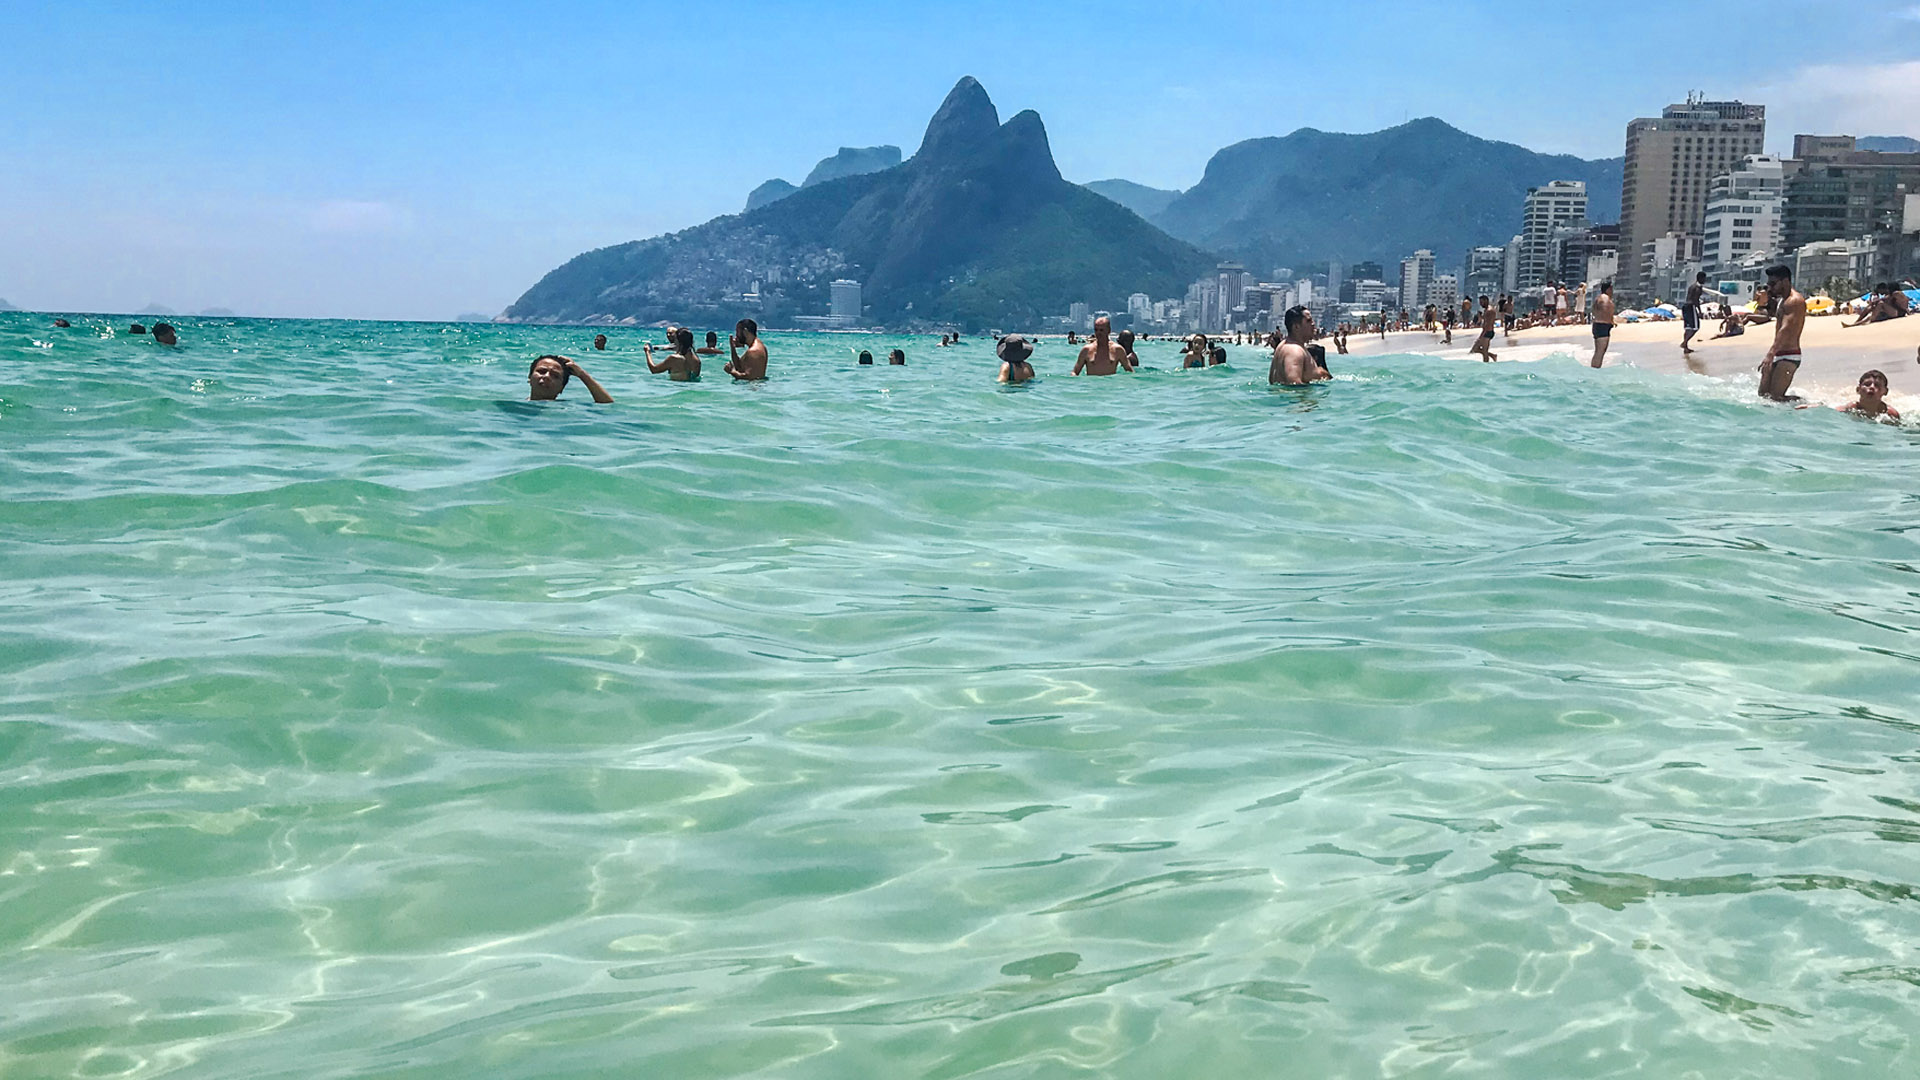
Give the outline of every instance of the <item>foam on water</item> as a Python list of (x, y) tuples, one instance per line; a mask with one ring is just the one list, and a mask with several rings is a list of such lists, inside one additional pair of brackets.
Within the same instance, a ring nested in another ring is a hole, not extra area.
[[(1224, 369), (1073, 381), (1066, 346), (1043, 346), (1034, 387), (996, 388), (989, 345), (874, 336), (863, 347), (907, 349), (909, 366), (856, 369), (845, 337), (773, 336), (773, 382), (677, 385), (643, 375), (635, 330), (593, 354), (583, 330), (182, 319), (178, 351), (85, 320), (68, 333), (10, 313), (0, 328), (0, 1076), (1053, 1076), (1288, 1075), (1880, 1076), (1912, 1073), (1920, 958), (1917, 516), (1920, 450), (1909, 430), (1760, 405), (1740, 386), (1542, 357), (1523, 365), (1336, 356), (1334, 384), (1275, 392), (1253, 349)], [(524, 403), (527, 360), (550, 350), (579, 355), (619, 403)]]

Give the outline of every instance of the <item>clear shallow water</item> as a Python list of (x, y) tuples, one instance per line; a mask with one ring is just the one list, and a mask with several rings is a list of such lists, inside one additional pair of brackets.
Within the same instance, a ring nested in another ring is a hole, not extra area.
[[(1920, 449), (1908, 431), (1754, 405), (1745, 388), (1553, 361), (1515, 366), (1337, 358), (1341, 381), (1305, 394), (1270, 391), (1250, 349), (1234, 369), (994, 388), (987, 346), (907, 341), (909, 368), (854, 370), (846, 338), (775, 337), (773, 383), (676, 385), (642, 375), (633, 331), (592, 355), (581, 330), (184, 320), (181, 350), (5, 314), (0, 339), (0, 1076), (899, 1076), (1224, 1076), (1911, 1076), (1920, 1032), (1920, 576)], [(619, 403), (522, 404), (530, 357), (554, 349), (582, 357)], [(1044, 376), (1071, 365), (1058, 344), (1035, 359)]]

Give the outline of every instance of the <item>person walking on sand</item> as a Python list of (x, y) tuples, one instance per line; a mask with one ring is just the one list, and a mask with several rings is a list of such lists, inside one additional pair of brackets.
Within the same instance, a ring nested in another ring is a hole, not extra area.
[(761, 381), (767, 379), (768, 352), (764, 343), (759, 339), (757, 324), (753, 319), (741, 319), (730, 339), (731, 360), (722, 368), (726, 373), (741, 381)]
[(1108, 317), (1102, 316), (1093, 321), (1093, 338), (1082, 347), (1072, 372), (1075, 376), (1083, 374), (1098, 376), (1112, 375), (1124, 370), (1131, 370), (1126, 361), (1126, 350), (1111, 340), (1111, 325)]
[(1494, 362), (1498, 357), (1489, 350), (1494, 337), (1498, 316), (1488, 296), (1482, 295), (1479, 299), (1480, 306), (1479, 321), (1481, 331), (1469, 355), (1478, 354), (1482, 356), (1484, 362)]
[(1614, 324), (1615, 308), (1611, 282), (1605, 282), (1600, 287), (1598, 294), (1594, 299), (1591, 326), (1594, 343), (1594, 352), (1590, 366), (1597, 369), (1601, 367), (1610, 342), (1610, 335)]
[(1787, 393), (1802, 361), (1800, 340), (1807, 314), (1807, 299), (1792, 284), (1790, 268), (1784, 264), (1771, 267), (1766, 271), (1768, 295), (1777, 298), (1776, 304), (1775, 337), (1760, 366), (1759, 395), (1775, 401), (1795, 400)]
[(1682, 309), (1684, 332), (1681, 347), (1684, 354), (1691, 355), (1690, 343), (1700, 330), (1701, 322), (1701, 312), (1707, 277), (1704, 271), (1697, 273), (1694, 281), (1689, 285)]

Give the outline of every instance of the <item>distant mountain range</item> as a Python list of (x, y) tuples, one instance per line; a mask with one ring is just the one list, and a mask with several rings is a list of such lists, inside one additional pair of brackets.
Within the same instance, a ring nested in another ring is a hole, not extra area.
[(0, 297), (0, 312), (11, 312), (21, 310)]
[(1501, 243), (1520, 231), (1523, 201), (1528, 189), (1557, 179), (1586, 181), (1591, 221), (1618, 221), (1624, 159), (1586, 160), (1571, 156), (1539, 154), (1517, 145), (1480, 139), (1430, 117), (1371, 134), (1337, 134), (1302, 128), (1285, 137), (1248, 140), (1220, 150), (1209, 162), (1202, 180), (1148, 219), (1175, 237), (1241, 261), (1258, 272), (1275, 266), (1330, 259), (1396, 261), (1418, 248), (1435, 251), (1442, 267), (1456, 266), (1472, 246)]
[(749, 194), (745, 209), (751, 211), (786, 197), (797, 191), (834, 179), (882, 171), (900, 165), (902, 158), (900, 147), (891, 145), (861, 148), (842, 147), (836, 154), (819, 162), (799, 187), (779, 178), (768, 180)]
[(984, 88), (970, 76), (960, 80), (932, 119), (917, 154), (894, 168), (824, 181), (743, 214), (726, 216), (677, 233), (584, 253), (548, 274), (505, 312), (505, 319), (524, 322), (681, 321), (723, 327), (746, 315), (777, 327), (800, 314), (826, 314), (830, 282), (843, 277), (863, 282), (867, 324), (1027, 328), (1077, 302), (1118, 310), (1135, 291), (1159, 297), (1177, 295), (1216, 262), (1211, 255), (1162, 233), (1132, 212), (1059, 176), (1039, 114), (1024, 110), (1003, 124)]
[(1155, 188), (1122, 179), (1110, 179), (1087, 182), (1083, 186), (1123, 206), (1151, 222), (1182, 194), (1178, 191)]
[(158, 303), (151, 303), (134, 313), (142, 315), (173, 316), (178, 314), (174, 309)]

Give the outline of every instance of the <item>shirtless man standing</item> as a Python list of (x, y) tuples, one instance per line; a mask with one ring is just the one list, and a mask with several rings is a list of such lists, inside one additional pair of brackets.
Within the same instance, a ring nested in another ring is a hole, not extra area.
[(1497, 361), (1497, 356), (1489, 350), (1494, 337), (1499, 314), (1493, 309), (1489, 296), (1483, 295), (1479, 298), (1480, 308), (1478, 321), (1481, 331), (1469, 354), (1480, 354), (1485, 362)]
[(758, 338), (757, 324), (751, 319), (744, 319), (739, 321), (730, 340), (731, 359), (722, 369), (737, 380), (758, 381), (767, 379), (768, 353), (766, 347)]
[(1777, 298), (1774, 341), (1760, 366), (1759, 394), (1777, 402), (1792, 400), (1787, 393), (1801, 363), (1800, 339), (1807, 315), (1807, 299), (1792, 285), (1790, 268), (1785, 265), (1776, 265), (1766, 270), (1768, 295)]
[(1689, 285), (1682, 309), (1684, 332), (1681, 347), (1683, 353), (1691, 354), (1690, 342), (1700, 331), (1706, 275), (1703, 271), (1696, 274), (1696, 280)]
[(1093, 339), (1082, 347), (1072, 372), (1075, 376), (1083, 374), (1099, 376), (1113, 375), (1122, 370), (1132, 370), (1127, 361), (1128, 354), (1125, 348), (1110, 340), (1111, 328), (1109, 318), (1102, 316), (1094, 321)]
[(1595, 349), (1591, 362), (1593, 368), (1600, 368), (1610, 343), (1610, 335), (1614, 324), (1615, 308), (1611, 281), (1601, 284), (1600, 290), (1594, 301), (1591, 323)]
[(1274, 351), (1268, 380), (1273, 385), (1301, 386), (1330, 378), (1328, 371), (1318, 363), (1308, 349), (1316, 334), (1313, 317), (1305, 306), (1296, 306), (1286, 311), (1283, 318), (1287, 336)]

